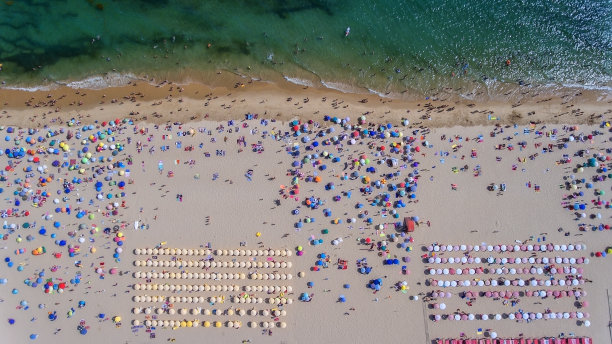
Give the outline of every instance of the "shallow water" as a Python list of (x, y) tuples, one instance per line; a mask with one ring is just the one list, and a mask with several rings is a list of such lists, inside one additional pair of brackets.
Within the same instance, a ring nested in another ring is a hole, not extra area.
[[(378, 92), (407, 90), (411, 93), (426, 94), (451, 86), (456, 93), (468, 93), (473, 89), (486, 89), (492, 96), (504, 89), (503, 84), (560, 86), (564, 84), (610, 87), (612, 78), (612, 4), (608, 1), (443, 1), (332, 1), (300, 0), (240, 1), (152, 0), (110, 1), (67, 0), (49, 1), (26, 0), (0, 2), (0, 63), (5, 64), (0, 78), (11, 85), (37, 85), (68, 80), (77, 80), (113, 71), (163, 78), (171, 75), (197, 79), (200, 73), (190, 74), (184, 71), (206, 71), (222, 68), (242, 74), (268, 79), (284, 75), (295, 81), (305, 79), (318, 86), (322, 81), (337, 88), (360, 86)], [(344, 33), (348, 26), (352, 29), (348, 38)]]

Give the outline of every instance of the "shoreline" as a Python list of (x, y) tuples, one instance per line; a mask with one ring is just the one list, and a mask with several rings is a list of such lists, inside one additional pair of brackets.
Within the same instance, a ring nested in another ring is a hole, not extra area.
[[(78, 116), (85, 124), (109, 119), (109, 111), (115, 118), (128, 115), (138, 121), (160, 123), (170, 121), (188, 122), (202, 118), (214, 120), (242, 119), (245, 113), (271, 113), (273, 118), (284, 122), (296, 117), (307, 119), (317, 117), (319, 113), (313, 103), (328, 102), (330, 115), (343, 118), (356, 115), (369, 114), (396, 123), (408, 119), (413, 126), (443, 127), (483, 125), (540, 123), (595, 124), (612, 112), (612, 94), (595, 90), (574, 90), (558, 96), (529, 90), (521, 93), (524, 100), (513, 102), (501, 100), (480, 101), (459, 98), (456, 94), (439, 92), (432, 96), (413, 100), (407, 100), (365, 89), (354, 89), (350, 94), (342, 85), (321, 81), (321, 87), (302, 85), (286, 76), (276, 82), (249, 78), (235, 72), (218, 71), (207, 76), (208, 84), (190, 81), (179, 83), (149, 79), (143, 77), (110, 75), (111, 79), (123, 81), (125, 85), (100, 88), (81, 88), (104, 78), (94, 77), (78, 82), (71, 82), (53, 89), (28, 91), (19, 89), (0, 88), (0, 98), (5, 99), (0, 117), (7, 125), (22, 125), (34, 123), (48, 117), (57, 118), (63, 121)], [(139, 111), (124, 112), (119, 106), (132, 103)], [(174, 109), (175, 101), (182, 104)]]

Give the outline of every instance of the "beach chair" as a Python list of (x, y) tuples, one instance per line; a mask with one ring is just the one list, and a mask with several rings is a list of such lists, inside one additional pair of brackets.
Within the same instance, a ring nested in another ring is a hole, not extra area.
[(346, 260), (338, 259), (338, 269), (346, 270), (347, 268), (347, 262)]
[(591, 338), (589, 337), (583, 337), (585, 338), (581, 338), (581, 344), (593, 344), (593, 342)]

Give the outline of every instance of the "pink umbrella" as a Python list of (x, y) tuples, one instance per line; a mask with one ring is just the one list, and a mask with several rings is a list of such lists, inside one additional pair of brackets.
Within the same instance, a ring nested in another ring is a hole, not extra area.
[(555, 290), (553, 293), (554, 297), (559, 297), (561, 293), (559, 292), (561, 291)]
[(579, 274), (583, 274), (583, 269), (584, 268), (581, 267), (577, 268), (578, 275)]
[(498, 252), (501, 250), (499, 245), (495, 245), (494, 248), (495, 251)]
[(438, 314), (437, 313), (434, 317), (434, 321), (438, 321), (441, 320), (441, 316)]
[(499, 294), (501, 298), (502, 296), (502, 298), (506, 296), (506, 292), (505, 291), (501, 291)]
[(548, 297), (552, 296), (553, 294), (554, 293), (550, 290), (546, 290), (548, 291), (546, 293)]
[(468, 251), (472, 251), (473, 250), (473, 246), (472, 245), (468, 245), (467, 248)]
[(518, 284), (518, 280), (514, 280), (510, 283), (514, 286), (517, 286)]
[(446, 259), (448, 258), (442, 257), (441, 260), (442, 263), (447, 263), (448, 260)]
[(455, 271), (456, 272), (454, 268), (450, 268), (449, 271), (449, 272), (451, 275), (455, 275)]
[(570, 312), (570, 318), (572, 318), (572, 319), (576, 318), (576, 312)]
[(583, 308), (587, 308), (589, 305), (588, 301), (584, 300), (586, 301), (582, 301), (581, 307)]
[(440, 308), (439, 305), (440, 304), (434, 303), (433, 306), (434, 309), (439, 309)]
[(524, 316), (520, 313), (518, 311), (515, 315), (516, 319), (522, 319), (523, 317)]
[(452, 293), (450, 292), (446, 292), (446, 298), (451, 298), (452, 297)]
[(512, 295), (514, 298), (518, 298), (519, 297), (519, 293), (518, 291), (514, 291), (512, 294)]
[(536, 262), (537, 264), (541, 264), (542, 260), (542, 259), (538, 257), (537, 259), (536, 257)]
[(434, 293), (433, 291), (431, 296), (434, 298), (437, 298), (438, 297), (438, 293), (434, 291)]
[(433, 250), (433, 246), (431, 245), (430, 244), (427, 248), (428, 253), (429, 252), (432, 252)]
[(467, 314), (462, 314), (461, 316), (461, 320), (466, 321), (464, 320), (468, 320), (468, 318)]
[(584, 316), (585, 318), (589, 318), (590, 316), (591, 315), (587, 312), (584, 312)]
[(584, 259), (582, 258), (577, 258), (576, 262), (579, 264), (582, 264), (584, 261)]
[(492, 294), (490, 291), (488, 291), (485, 293), (486, 297), (489, 297), (490, 298)]
[(525, 245), (521, 245), (521, 248), (520, 246), (521, 251), (526, 251), (527, 250), (527, 246)]
[(495, 291), (496, 292), (492, 292), (494, 293), (492, 294), (494, 298), (498, 298), (499, 296), (499, 292)]
[(492, 285), (491, 284), (490, 280), (485, 280), (485, 282), (484, 282), (486, 286)]
[(526, 296), (531, 297), (532, 297), (533, 293), (531, 290), (527, 290), (529, 291), (526, 291)]
[(548, 244), (547, 246), (547, 250), (549, 251), (553, 251), (554, 247), (552, 244)]
[(525, 264), (528, 262), (528, 258), (527, 257), (523, 257), (522, 259), (522, 263)]
[(554, 279), (551, 281), (552, 285), (558, 285), (558, 281), (555, 279)]
[(533, 246), (533, 250), (536, 251), (540, 251), (540, 246), (541, 245), (537, 244)]
[(474, 258), (470, 257), (468, 257), (468, 263), (472, 264), (474, 262)]
[(454, 251), (460, 251), (460, 247), (457, 245), (456, 245), (453, 247)]
[(536, 316), (535, 313), (530, 313), (529, 316), (530, 319), (533, 320), (534, 320)]
[(532, 274), (535, 274), (537, 270), (535, 269), (537, 268), (533, 267), (528, 271)]

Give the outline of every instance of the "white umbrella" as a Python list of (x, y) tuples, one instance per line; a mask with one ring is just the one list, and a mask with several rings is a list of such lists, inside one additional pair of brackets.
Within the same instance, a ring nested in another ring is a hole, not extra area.
[(465, 264), (466, 262), (467, 264), (468, 259), (467, 261), (467, 257), (462, 257), (461, 260), (461, 262)]
[(481, 280), (477, 282), (478, 286), (484, 286), (484, 281)]
[(459, 321), (460, 319), (461, 318), (459, 314), (455, 314), (454, 317), (455, 320)]
[(508, 313), (508, 318), (512, 320), (516, 319), (515, 318), (515, 314), (514, 313), (510, 313), (509, 315)]
[(446, 309), (446, 304), (445, 303), (441, 303), (439, 306), (440, 309), (442, 310)]
[(494, 279), (492, 280), (491, 281), (491, 286), (496, 286), (498, 285), (498, 281)]
[(583, 323), (585, 327), (589, 327), (591, 324), (589, 320), (585, 320), (587, 321), (583, 321), (585, 322)]
[(509, 280), (505, 280), (504, 283), (505, 286), (510, 286), (511, 282)]
[(474, 261), (476, 264), (480, 264), (482, 260), (481, 259), (480, 257), (476, 257), (475, 259), (474, 257)]
[(495, 332), (491, 332), (490, 334), (491, 338), (495, 339), (496, 337), (497, 339), (497, 333)]
[(502, 318), (501, 314), (496, 314), (495, 316), (495, 320), (501, 320)]
[(482, 320), (488, 320), (489, 318), (487, 314), (482, 314)]

